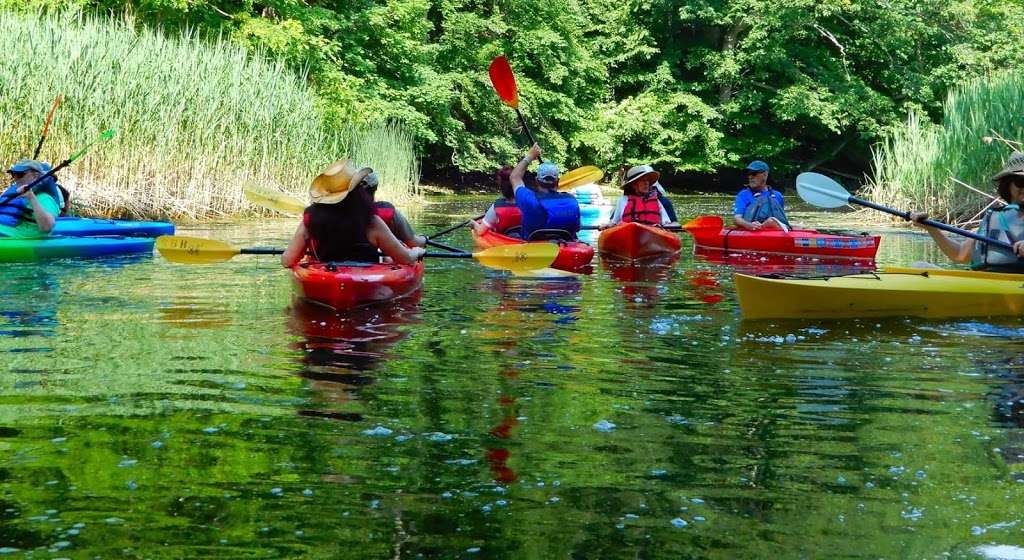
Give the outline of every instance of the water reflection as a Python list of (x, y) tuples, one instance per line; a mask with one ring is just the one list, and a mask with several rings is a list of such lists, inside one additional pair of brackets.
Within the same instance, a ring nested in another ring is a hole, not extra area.
[(635, 261), (602, 254), (600, 257), (602, 268), (608, 272), (611, 277), (621, 285), (621, 293), (628, 306), (652, 308), (656, 306), (663, 293), (667, 291), (666, 281), (670, 278), (681, 256), (677, 253), (661, 257)]
[(288, 329), (301, 338), (291, 346), (301, 352), (302, 369), (298, 372), (301, 377), (308, 380), (316, 396), (313, 403), (317, 408), (300, 410), (299, 415), (354, 421), (362, 420), (362, 414), (333, 410), (356, 400), (362, 388), (375, 382), (375, 377), (366, 373), (375, 369), (392, 357), (390, 349), (409, 335), (409, 326), (419, 323), (419, 306), (422, 295), (422, 289), (409, 296), (397, 301), (340, 312), (296, 297), (289, 309)]

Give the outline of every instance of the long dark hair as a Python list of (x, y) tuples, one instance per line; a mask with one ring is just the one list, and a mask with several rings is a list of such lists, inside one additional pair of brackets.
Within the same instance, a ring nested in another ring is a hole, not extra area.
[(1020, 188), (1024, 188), (1024, 176), (1020, 175), (1009, 175), (1000, 179), (997, 184), (997, 191), (999, 195), (1005, 202), (1010, 203), (1014, 202), (1011, 198), (1011, 193), (1010, 188), (1011, 184), (1016, 184)]
[(510, 174), (513, 169), (512, 166), (506, 165), (496, 171), (496, 179), (503, 197), (508, 200), (514, 199), (514, 187), (511, 183)]
[(341, 201), (335, 204), (314, 204), (305, 210), (308, 216), (307, 229), (309, 236), (316, 244), (317, 252), (326, 255), (345, 253), (354, 243), (367, 243), (367, 230), (372, 219), (375, 214), (373, 197), (361, 183), (352, 192)]

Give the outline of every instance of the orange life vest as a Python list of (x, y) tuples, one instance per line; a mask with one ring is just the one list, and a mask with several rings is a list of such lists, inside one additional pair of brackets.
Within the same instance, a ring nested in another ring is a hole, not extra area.
[(499, 198), (493, 203), (495, 215), (498, 217), (498, 224), (493, 228), (500, 233), (505, 233), (516, 228), (520, 228), (522, 224), (522, 212), (514, 202), (509, 202), (503, 198)]
[(647, 224), (661, 224), (661, 206), (657, 195), (657, 191), (652, 190), (647, 197), (643, 197), (636, 195), (627, 195), (627, 201), (622, 214), (621, 222), (637, 222)]

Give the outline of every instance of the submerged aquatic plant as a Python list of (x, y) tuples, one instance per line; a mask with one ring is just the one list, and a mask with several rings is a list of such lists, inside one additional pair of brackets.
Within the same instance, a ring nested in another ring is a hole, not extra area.
[[(866, 190), (867, 198), (898, 208), (926, 210), (934, 217), (948, 221), (962, 220), (972, 217), (991, 200), (956, 183), (955, 179), (995, 195), (989, 178), (1003, 166), (1010, 151), (1009, 144), (1024, 137), (1024, 77), (1019, 74), (1003, 73), (972, 81), (949, 94), (944, 105), (944, 117), (941, 125), (931, 124), (912, 112), (905, 126), (895, 130), (874, 149), (873, 175)], [(993, 141), (993, 137), (1013, 139), (1009, 142)]]
[(241, 193), (245, 184), (274, 185), (304, 199), (309, 181), (330, 162), (349, 153), (361, 164), (375, 167), (381, 174), (380, 196), (401, 202), (409, 200), (417, 192), (418, 168), (411, 139), (395, 124), (384, 123), (367, 128), (335, 130), (324, 123), (303, 77), (285, 65), (223, 40), (205, 41), (188, 32), (173, 36), (135, 26), (131, 18), (96, 18), (77, 13), (35, 14), (0, 12), (0, 71), (7, 85), (0, 90), (0, 156), (9, 161), (32, 154), (44, 115), (58, 92), (65, 94), (40, 158), (57, 162), (111, 126), (119, 131), (115, 140), (88, 155), (62, 175), (62, 181), (71, 191), (76, 208), (92, 214), (199, 219), (253, 211)]

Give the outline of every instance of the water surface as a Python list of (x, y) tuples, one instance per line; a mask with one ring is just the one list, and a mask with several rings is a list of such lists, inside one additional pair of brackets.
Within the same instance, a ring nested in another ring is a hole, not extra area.
[[(730, 267), (694, 258), (687, 238), (682, 256), (639, 268), (596, 259), (592, 276), (556, 281), (517, 278), (464, 261), (430, 261), (424, 289), (416, 298), (340, 315), (293, 300), (289, 277), (272, 257), (243, 257), (209, 266), (172, 265), (160, 257), (6, 266), (0, 273), (0, 554), (40, 558), (306, 557), (311, 558), (862, 558), (1007, 557), (1024, 545), (1023, 328), (1018, 319), (743, 322), (736, 306)], [(283, 245), (295, 225), (290, 219), (253, 224), (214, 224), (180, 231), (246, 245)], [(879, 264), (942, 261), (925, 236), (885, 231)], [(414, 216), (422, 230), (438, 229), (483, 210), (487, 198), (435, 200)], [(728, 199), (707, 197), (678, 200), (681, 216), (728, 208)], [(842, 216), (796, 210), (794, 221), (842, 226)], [(464, 229), (446, 240), (469, 247)]]

